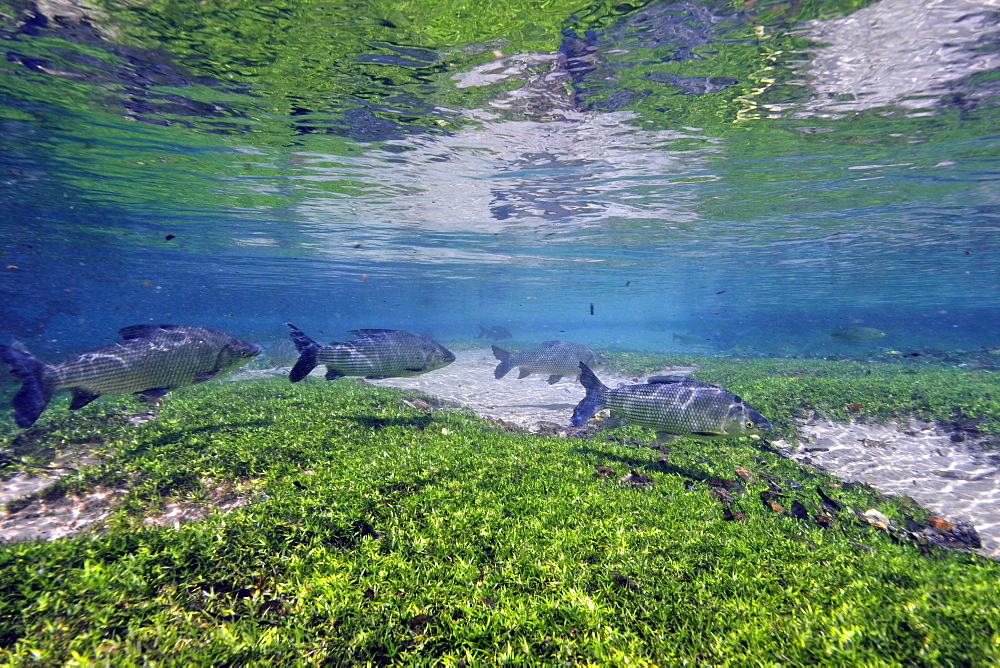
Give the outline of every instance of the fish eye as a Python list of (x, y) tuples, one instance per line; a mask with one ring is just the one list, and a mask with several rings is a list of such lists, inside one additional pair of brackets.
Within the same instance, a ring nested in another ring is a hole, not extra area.
[(745, 424), (746, 428), (753, 428), (754, 426), (754, 422), (748, 420)]

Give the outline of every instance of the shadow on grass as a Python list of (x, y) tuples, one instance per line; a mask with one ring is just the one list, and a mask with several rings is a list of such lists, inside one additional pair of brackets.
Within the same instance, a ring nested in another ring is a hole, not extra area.
[(575, 450), (582, 454), (595, 456), (605, 460), (612, 460), (622, 463), (632, 470), (640, 471), (644, 469), (649, 472), (661, 474), (665, 473), (678, 475), (687, 479), (704, 482), (716, 477), (714, 474), (678, 466), (669, 462), (659, 461), (650, 461), (649, 459), (633, 457), (611, 453), (603, 450), (589, 447), (582, 447)]
[(407, 426), (422, 430), (433, 422), (433, 417), (428, 415), (422, 416), (393, 417), (387, 418), (371, 416), (355, 415), (349, 416), (340, 416), (339, 419), (352, 421), (362, 426), (377, 429), (382, 429), (391, 426)]
[(165, 433), (155, 438), (143, 442), (130, 451), (131, 455), (142, 454), (148, 450), (177, 443), (186, 437), (198, 435), (210, 435), (222, 432), (229, 433), (244, 429), (269, 427), (271, 423), (266, 420), (255, 420), (238, 423), (226, 423), (215, 425), (206, 425), (189, 429), (178, 430)]

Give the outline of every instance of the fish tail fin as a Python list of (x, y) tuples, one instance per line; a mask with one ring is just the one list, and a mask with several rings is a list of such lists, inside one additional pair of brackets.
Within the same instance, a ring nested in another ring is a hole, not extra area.
[(579, 362), (581, 371), (579, 379), (586, 391), (586, 395), (575, 408), (571, 420), (571, 426), (580, 426), (596, 414), (605, 404), (605, 393), (608, 389), (585, 363)]
[(289, 378), (291, 382), (298, 382), (307, 376), (318, 364), (317, 356), (320, 346), (303, 332), (295, 326), (290, 323), (285, 323), (292, 329), (291, 337), (296, 347), (300, 354), (300, 356), (290, 373)]
[(46, 375), (47, 365), (28, 353), (19, 350), (10, 346), (0, 346), (0, 361), (10, 366), (11, 372), (16, 378), (22, 381), (22, 387), (11, 400), (15, 413), (15, 421), (20, 428), (27, 428), (33, 425), (47, 405), (55, 389), (55, 385)]
[(512, 357), (510, 353), (495, 345), (491, 345), (492, 351), (495, 358), (500, 361), (495, 370), (495, 378), (499, 379), (505, 376), (513, 367)]

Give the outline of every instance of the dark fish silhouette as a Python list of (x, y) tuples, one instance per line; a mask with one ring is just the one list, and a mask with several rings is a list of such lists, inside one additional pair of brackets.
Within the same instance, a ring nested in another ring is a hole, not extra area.
[(874, 328), (866, 327), (852, 327), (847, 329), (831, 331), (830, 336), (833, 338), (849, 342), (858, 342), (880, 338), (886, 336), (885, 332)]
[(499, 340), (508, 339), (512, 337), (511, 333), (505, 328), (501, 326), (496, 326), (484, 327), (482, 324), (478, 325), (480, 332), (476, 338), (481, 338), (494, 341)]
[(687, 344), (701, 344), (709, 340), (704, 337), (678, 333), (673, 331), (672, 340)]
[(772, 424), (755, 409), (744, 403), (740, 397), (720, 387), (681, 376), (661, 376), (649, 378), (647, 384), (629, 385), (611, 389), (604, 385), (585, 363), (580, 363), (580, 381), (586, 390), (586, 396), (575, 408), (571, 421), (572, 426), (580, 426), (606, 406), (629, 422), (648, 426), (657, 430), (657, 441), (672, 440), (687, 435), (724, 438), (755, 435), (772, 429)]
[(31, 338), (40, 335), (46, 328), (53, 317), (59, 313), (74, 316), (79, 314), (76, 304), (67, 298), (49, 301), (45, 304), (41, 312), (33, 317), (26, 317), (16, 310), (7, 306), (0, 306), (0, 332), (5, 332), (18, 337)]
[(495, 370), (495, 377), (499, 380), (515, 367), (519, 368), (519, 378), (523, 378), (533, 373), (549, 374), (548, 383), (553, 384), (557, 382), (564, 376), (569, 376), (575, 379), (580, 376), (580, 364), (585, 363), (592, 366), (602, 366), (610, 363), (610, 360), (598, 352), (584, 345), (556, 340), (543, 342), (539, 347), (516, 353), (510, 353), (494, 345), (492, 346), (493, 354), (500, 362)]
[(382, 329), (361, 329), (349, 331), (358, 338), (351, 341), (326, 345), (319, 345), (291, 323), (287, 323), (292, 330), (291, 336), (301, 355), (289, 375), (291, 382), (298, 382), (308, 375), (318, 364), (327, 365), (326, 379), (331, 380), (344, 376), (361, 376), (371, 379), (412, 376), (444, 367), (456, 360), (454, 354), (433, 340), (415, 333), (400, 330)]
[(34, 424), (55, 391), (66, 388), (74, 391), (70, 409), (79, 409), (103, 394), (138, 393), (145, 400), (155, 399), (178, 387), (202, 382), (247, 363), (261, 351), (260, 347), (218, 330), (192, 326), (143, 324), (123, 328), (119, 332), (123, 341), (90, 351), (58, 364), (46, 364), (27, 353), (10, 346), (0, 346), (0, 361), (10, 365), (12, 374), (23, 382), (22, 387), (13, 400), (16, 424), (24, 428)]

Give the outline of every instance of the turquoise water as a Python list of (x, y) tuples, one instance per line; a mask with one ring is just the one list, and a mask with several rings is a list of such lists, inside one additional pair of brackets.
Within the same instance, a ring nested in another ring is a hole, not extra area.
[[(996, 6), (988, 1), (880, 2), (692, 2), (612, 4), (491, 2), (471, 7), (438, 3), (250, 3), (32, 4), (5, 2), (0, 35), (7, 57), (0, 67), (0, 242), (2, 249), (0, 331), (52, 361), (113, 340), (122, 326), (151, 321), (211, 326), (263, 343), (287, 338), (286, 321), (333, 339), (356, 327), (401, 327), (451, 341), (472, 339), (480, 324), (505, 326), (525, 345), (557, 337), (608, 349), (792, 356), (860, 355), (873, 350), (990, 350), (1000, 347), (1000, 226), (997, 181), (998, 100)], [(857, 326), (878, 328), (887, 336), (857, 343), (833, 339), (830, 331)]]

